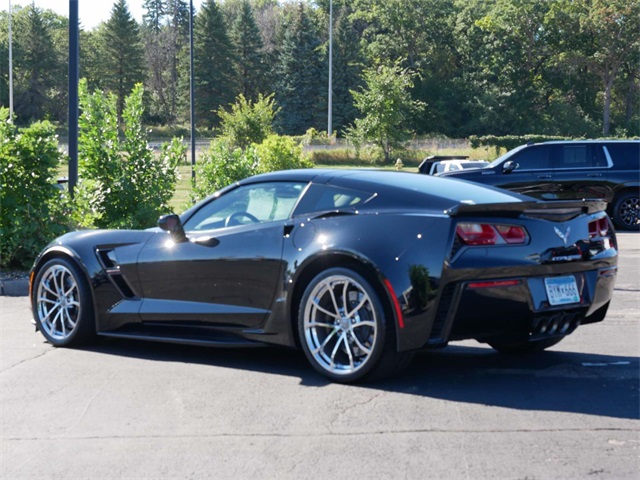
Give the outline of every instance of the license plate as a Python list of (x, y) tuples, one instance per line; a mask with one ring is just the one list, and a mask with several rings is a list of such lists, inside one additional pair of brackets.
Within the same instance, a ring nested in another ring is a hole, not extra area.
[(580, 297), (575, 279), (573, 276), (565, 276), (561, 277), (545, 278), (544, 281), (548, 299), (551, 305), (560, 305), (576, 303), (580, 303)]

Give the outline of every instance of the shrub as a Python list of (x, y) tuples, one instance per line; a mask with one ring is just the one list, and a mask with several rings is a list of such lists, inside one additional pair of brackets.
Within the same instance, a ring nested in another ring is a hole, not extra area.
[(193, 186), (191, 196), (194, 202), (202, 199), (226, 186), (255, 174), (257, 159), (254, 148), (249, 148), (244, 151), (240, 148), (231, 146), (227, 141), (220, 139), (212, 140), (209, 150), (202, 155), (196, 167), (196, 182)]
[(212, 141), (210, 148), (201, 158), (196, 170), (196, 182), (192, 190), (192, 201), (198, 201), (226, 186), (255, 174), (287, 169), (304, 168), (312, 168), (312, 163), (303, 157), (302, 148), (290, 137), (271, 134), (259, 144), (253, 144), (244, 149), (232, 145), (225, 139), (220, 138)]
[(227, 112), (221, 107), (217, 113), (221, 120), (221, 126), (222, 136), (233, 147), (246, 148), (253, 143), (260, 143), (269, 135), (273, 132), (272, 124), (277, 111), (273, 94), (265, 97), (260, 94), (257, 101), (252, 102), (240, 94), (237, 98), (235, 103), (231, 107), (231, 111)]
[(184, 158), (186, 149), (180, 141), (174, 141), (164, 146), (160, 155), (154, 155), (148, 146), (146, 132), (142, 126), (143, 108), (143, 88), (139, 83), (126, 99), (123, 114), (123, 140), (118, 139), (116, 105), (115, 96), (98, 91), (89, 95), (83, 81), (80, 91), (81, 116), (80, 121), (79, 151), (80, 161), (79, 175), (82, 180), (79, 186), (75, 202), (78, 211), (87, 213), (80, 215), (80, 226), (106, 228), (144, 228), (153, 225), (155, 218), (169, 210), (168, 203), (172, 196), (177, 182), (177, 164)]
[(302, 148), (294, 142), (291, 137), (276, 135), (274, 134), (269, 136), (260, 144), (255, 146), (258, 159), (257, 172), (262, 173), (283, 170), (302, 168), (312, 168), (312, 163), (303, 156)]
[(62, 156), (59, 151), (54, 126), (48, 122), (37, 122), (28, 127), (18, 129), (8, 121), (8, 109), (0, 109), (0, 265), (4, 267), (27, 268), (41, 249), (51, 240), (65, 231), (65, 221), (62, 212), (61, 192), (55, 185), (55, 173)]

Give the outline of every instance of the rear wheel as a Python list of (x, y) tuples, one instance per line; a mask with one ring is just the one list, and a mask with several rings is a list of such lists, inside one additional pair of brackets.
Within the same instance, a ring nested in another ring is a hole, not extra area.
[(552, 338), (548, 338), (532, 341), (507, 343), (501, 342), (489, 342), (489, 345), (500, 353), (517, 354), (522, 354), (539, 352), (559, 343), (564, 337), (554, 337)]
[(396, 353), (393, 331), (393, 327), (388, 324), (381, 302), (374, 288), (359, 274), (349, 269), (339, 268), (331, 268), (321, 273), (312, 280), (303, 295), (299, 310), (298, 327), (301, 345), (306, 356), (313, 368), (330, 379), (340, 382), (351, 382), (365, 378), (379, 378), (387, 375), (408, 363), (411, 354)]
[(45, 263), (36, 275), (33, 292), (33, 313), (38, 328), (49, 342), (55, 346), (77, 346), (87, 341), (95, 335), (94, 310), (88, 285), (84, 276), (77, 266), (69, 260), (62, 258), (56, 258)]
[(619, 196), (614, 203), (612, 214), (612, 218), (616, 227), (626, 230), (640, 230), (640, 204), (638, 192), (629, 192)]

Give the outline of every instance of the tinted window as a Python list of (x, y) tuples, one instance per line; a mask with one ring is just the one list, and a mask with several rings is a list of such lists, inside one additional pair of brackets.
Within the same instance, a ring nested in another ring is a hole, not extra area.
[(241, 186), (210, 202), (197, 211), (185, 224), (185, 231), (200, 231), (239, 225), (283, 220), (289, 218), (296, 203), (306, 184), (302, 183), (282, 182), (269, 183)]
[(558, 148), (557, 168), (567, 168), (571, 169), (582, 168), (607, 167), (607, 162), (603, 153), (601, 145), (578, 144), (574, 145), (563, 145)]
[(640, 169), (640, 143), (613, 143), (605, 145), (612, 159), (614, 166), (626, 169)]
[(321, 185), (311, 184), (295, 211), (295, 215), (332, 210), (336, 210), (356, 206), (371, 196), (364, 193), (348, 189), (327, 185)]
[(518, 154), (511, 157), (510, 160), (515, 161), (518, 165), (518, 170), (547, 170), (552, 168), (551, 159), (551, 148), (548, 146), (533, 146), (535, 147), (526, 148)]

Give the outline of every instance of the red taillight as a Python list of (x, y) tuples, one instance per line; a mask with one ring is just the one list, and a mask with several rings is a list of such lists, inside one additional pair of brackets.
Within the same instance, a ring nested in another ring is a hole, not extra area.
[(588, 226), (589, 230), (589, 236), (591, 239), (601, 237), (607, 237), (609, 234), (609, 223), (606, 217), (601, 218), (590, 222)]
[(466, 223), (459, 223), (456, 228), (456, 232), (462, 243), (473, 246), (484, 245), (513, 244), (523, 244), (527, 242), (527, 236), (526, 231), (522, 227), (510, 225), (494, 224)]

